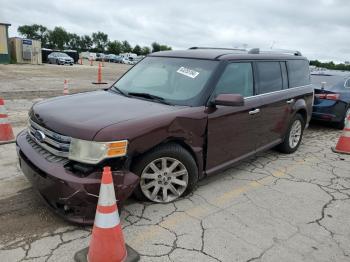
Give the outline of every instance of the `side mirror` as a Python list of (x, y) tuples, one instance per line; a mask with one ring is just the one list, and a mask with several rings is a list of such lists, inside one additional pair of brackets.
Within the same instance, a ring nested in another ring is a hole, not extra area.
[(217, 95), (214, 101), (215, 106), (216, 105), (229, 106), (243, 106), (244, 104), (244, 99), (242, 95), (238, 94), (220, 94), (218, 95)]

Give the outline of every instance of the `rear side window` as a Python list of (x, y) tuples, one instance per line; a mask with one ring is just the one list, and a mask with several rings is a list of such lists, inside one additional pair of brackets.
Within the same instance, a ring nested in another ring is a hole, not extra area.
[(226, 66), (224, 73), (221, 76), (216, 86), (214, 95), (223, 94), (240, 94), (245, 97), (253, 96), (253, 79), (252, 68), (251, 63), (231, 63)]
[(309, 67), (308, 61), (304, 60), (291, 60), (287, 61), (288, 74), (289, 78), (289, 87), (295, 87), (302, 86), (310, 84), (310, 80)]
[(259, 85), (258, 86), (258, 93), (261, 94), (277, 91), (282, 90), (283, 86), (282, 76), (281, 71), (281, 67), (279, 62), (258, 62), (256, 63), (257, 69), (257, 76)]

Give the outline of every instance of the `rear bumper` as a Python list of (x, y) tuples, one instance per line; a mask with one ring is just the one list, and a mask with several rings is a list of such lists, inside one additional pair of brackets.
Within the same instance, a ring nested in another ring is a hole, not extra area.
[[(47, 204), (51, 208), (60, 216), (71, 222), (89, 225), (93, 224), (100, 186), (101, 172), (93, 172), (83, 177), (80, 177), (65, 168), (65, 164), (61, 162), (51, 162), (44, 157), (38, 151), (34, 149), (28, 141), (27, 132), (23, 130), (17, 137), (17, 152), (19, 159), (20, 166), (24, 174)], [(139, 180), (138, 176), (128, 171), (120, 170), (122, 171), (113, 171), (113, 179), (116, 192), (118, 206), (131, 195)]]
[(338, 101), (331, 105), (321, 105), (323, 104), (315, 105), (313, 106), (312, 119), (315, 120), (331, 122), (339, 122), (343, 121), (347, 104), (346, 103), (341, 101)]

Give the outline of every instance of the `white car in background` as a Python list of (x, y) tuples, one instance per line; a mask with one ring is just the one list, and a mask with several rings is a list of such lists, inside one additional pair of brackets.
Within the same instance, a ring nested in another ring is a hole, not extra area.
[(66, 64), (73, 65), (74, 63), (74, 59), (66, 54), (67, 53), (57, 52), (53, 52), (48, 55), (48, 62), (51, 64), (65, 65)]
[(129, 59), (131, 58), (125, 57), (122, 59), (122, 63), (124, 64), (133, 65), (133, 61), (131, 60)]

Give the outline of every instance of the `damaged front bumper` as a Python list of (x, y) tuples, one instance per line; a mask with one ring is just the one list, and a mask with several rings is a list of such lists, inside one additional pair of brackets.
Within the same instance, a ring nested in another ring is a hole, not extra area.
[[(17, 152), (21, 169), (25, 175), (48, 205), (59, 215), (71, 222), (89, 225), (93, 224), (97, 204), (100, 185), (102, 166), (101, 168), (83, 176), (79, 176), (67, 168), (68, 159), (61, 159), (43, 154), (43, 149), (39, 148), (34, 143), (27, 134), (26, 129), (17, 136)], [(113, 172), (113, 180), (115, 188), (117, 201), (119, 206), (130, 196), (137, 185), (139, 181), (139, 177), (132, 173), (126, 170), (117, 170)]]

